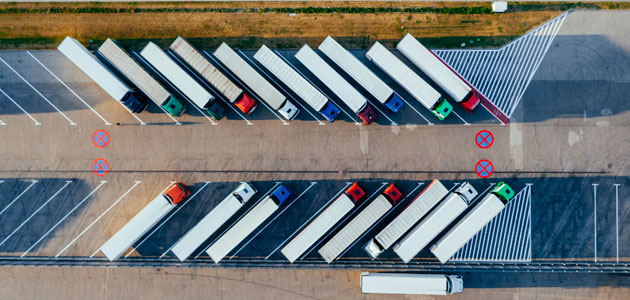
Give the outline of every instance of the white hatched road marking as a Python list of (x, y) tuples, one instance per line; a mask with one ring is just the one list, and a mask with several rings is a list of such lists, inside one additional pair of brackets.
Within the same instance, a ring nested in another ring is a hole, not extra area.
[(85, 197), (76, 205), (61, 219), (53, 226), (43, 235), (30, 247), (19, 257), (23, 257), (29, 252), (38, 244), (49, 234), (58, 226), (71, 214), (89, 198), (104, 185), (107, 181), (101, 181), (99, 185)]
[(30, 87), (41, 97), (48, 103), (58, 112), (68, 121), (70, 125), (71, 125), (73, 126), (77, 124), (75, 123), (70, 119), (62, 112), (46, 97), (29, 82), (22, 76), (12, 67), (3, 59), (0, 56), (0, 61), (1, 61), (21, 79)]
[(61, 250), (55, 255), (55, 258), (59, 257), (63, 252), (64, 252), (72, 245), (82, 236), (106, 214), (114, 207), (126, 196), (138, 185), (142, 182), (140, 181), (135, 181), (134, 185), (128, 190), (118, 199), (113, 203), (98, 217), (89, 225), (78, 235), (69, 243)]
[(32, 180), (30, 185), (15, 198), (7, 205), (0, 211), (0, 215), (1, 215), (9, 208), (27, 192), (32, 186), (38, 182), (37, 180)]
[(67, 89), (85, 105), (95, 114), (103, 121), (105, 122), (105, 125), (111, 125), (111, 123), (109, 122), (103, 117), (93, 108), (81, 97), (76, 93), (67, 85), (55, 74), (38, 59), (29, 51), (25, 52), (30, 56), (41, 66), (52, 76)]

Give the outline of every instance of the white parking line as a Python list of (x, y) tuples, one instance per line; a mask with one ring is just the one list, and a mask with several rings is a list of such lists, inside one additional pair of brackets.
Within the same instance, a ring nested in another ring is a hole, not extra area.
[(193, 75), (201, 83), (205, 86), (211, 91), (221, 100), (229, 107), (235, 112), (245, 121), (246, 121), (247, 125), (253, 125), (253, 123), (248, 120), (245, 116), (228, 101), (222, 93), (210, 85), (193, 70), (188, 67), (186, 63), (182, 62), (179, 58), (170, 51), (166, 51), (187, 70), (189, 74)]
[(42, 209), (51, 201), (64, 189), (73, 181), (69, 180), (66, 180), (66, 184), (54, 194), (43, 204), (34, 212), (24, 221), (10, 234), (1, 242), (0, 241), (0, 246), (1, 246), (8, 240), (31, 219)]
[(115, 206), (128, 194), (139, 184), (142, 182), (140, 181), (135, 181), (134, 185), (127, 191), (118, 199), (111, 205), (98, 217), (88, 226), (59, 252), (55, 255), (55, 258), (59, 257), (63, 252), (64, 252), (72, 245), (84, 234)]
[(338, 108), (343, 112), (353, 121), (354, 121), (355, 125), (362, 125), (362, 123), (357, 120), (352, 114), (350, 114), (344, 110), (342, 106), (339, 105), (335, 102), (316, 85), (297, 68), (292, 64), (283, 56), (276, 50), (273, 50), (276, 54), (290, 66), (297, 72), (307, 81), (321, 93)]
[(197, 191), (189, 198), (188, 198), (186, 202), (181, 205), (178, 206), (174, 212), (170, 214), (167, 218), (160, 222), (160, 224), (153, 229), (146, 237), (135, 246), (133, 248), (128, 254), (123, 257), (126, 258), (135, 252), (137, 248), (138, 248), (158, 230), (180, 210), (193, 200), (207, 185), (211, 183), (211, 181), (205, 181), (203, 186)]
[(4, 126), (7, 124), (1, 120), (0, 121), (0, 126)]
[(407, 105), (409, 107), (424, 119), (427, 123), (427, 125), (435, 125), (431, 122), (424, 116), (414, 107), (406, 100), (403, 98), (399, 96), (402, 101), (404, 101)]
[(594, 209), (594, 261), (597, 262), (597, 188), (598, 184), (592, 184), (593, 188)]
[[(307, 253), (303, 255), (297, 260), (302, 260), (322, 243), (329, 236), (334, 232), (341, 226), (345, 225), (346, 221), (352, 216), (352, 217), (356, 217), (357, 214), (349, 213), (348, 213), (346, 217), (341, 221), (331, 230), (328, 231), (326, 235), (325, 234), (323, 238), (321, 238), (319, 242), (315, 244), (315, 246), (310, 248), (310, 250), (306, 252)], [(367, 197), (363, 203), (354, 209), (355, 212), (358, 211), (364, 206), (371, 201), (374, 196), (382, 190), (384, 186), (385, 186), (389, 183), (383, 182), (381, 186), (373, 193), (368, 197)]]
[(346, 185), (338, 192), (326, 203), (306, 221), (295, 231), (267, 256), (265, 259), (266, 260), (285, 244), (301, 231), (304, 227), (308, 225), (312, 219), (319, 215), (320, 212), (327, 207), (333, 201), (338, 198), (339, 195), (346, 190), (346, 188), (353, 182), (346, 182)]
[(619, 263), (619, 224), (618, 220), (619, 216), (618, 208), (619, 196), (619, 192), (618, 187), (619, 189), (620, 184), (614, 184), (615, 188), (615, 192), (616, 198), (615, 196), (616, 212), (616, 262)]
[(15, 198), (7, 205), (0, 211), (0, 215), (2, 215), (9, 207), (23, 196), (32, 186), (38, 182), (37, 180), (32, 180), (30, 185)]
[(106, 120), (83, 99), (68, 86), (55, 74), (48, 68), (38, 59), (28, 51), (25, 52), (29, 55), (39, 64), (51, 75), (65, 87), (84, 104), (103, 121), (105, 122), (105, 125), (111, 125), (111, 123)]
[(453, 110), (452, 113), (456, 116), (462, 121), (464, 122), (464, 125), (471, 125), (458, 114)]
[(32, 85), (23, 77), (12, 67), (3, 59), (0, 56), (0, 61), (1, 61), (10, 69), (21, 79), (29, 86), (40, 96), (47, 102), (68, 121), (69, 121), (69, 124), (73, 126), (77, 124), (75, 123), (70, 119), (62, 112), (47, 98), (42, 94)]
[(302, 196), (318, 182), (310, 182), (310, 185), (288, 205), (280, 212), (270, 221), (253, 236), (240, 248), (228, 259), (232, 259), (235, 256), (253, 240), (262, 232), (272, 223), (285, 211), (298, 200)]
[(283, 125), (288, 125), (290, 124), (281, 117), (264, 101), (246, 85), (234, 74), (213, 58), (209, 52), (208, 51), (204, 51), (207, 57), (214, 61), (216, 65), (220, 67), (224, 72), (225, 74), (229, 74), (232, 78), (234, 80), (238, 82), (241, 86), (241, 87), (245, 89), (262, 104), (280, 120), (282, 121)]
[(0, 89), (0, 92), (3, 94), (12, 102), (24, 113), (33, 121), (36, 123), (34, 124), (38, 126), (43, 125), (33, 117), (27, 112), (12, 98), (7, 94), (4, 90)]
[(58, 226), (71, 214), (90, 197), (106, 183), (108, 181), (101, 181), (99, 185), (92, 191), (82, 200), (75, 206), (61, 219), (43, 235), (30, 247), (19, 257), (23, 257), (29, 252), (38, 244), (49, 234)]
[[(153, 72), (155, 74), (161, 78), (163, 82), (167, 83), (173, 90), (178, 91), (181, 96), (207, 119), (211, 122), (211, 125), (217, 125), (217, 123), (210, 118), (207, 114), (188, 98), (185, 94), (169, 81), (149, 63), (145, 59), (139, 55), (134, 51), (130, 52), (144, 64), (150, 68)], [(167, 112), (167, 111), (158, 105), (162, 111), (166, 114), (173, 120), (176, 122), (176, 125), (181, 125), (181, 123)]]
[(283, 182), (275, 182), (274, 186), (270, 189), (261, 197), (244, 213), (227, 229), (223, 232), (204, 249), (193, 258), (194, 259), (198, 258), (201, 254), (202, 254), (213, 244), (231, 228), (237, 223), (259, 203), (268, 195), (273, 191), (275, 190), (277, 186), (278, 186)]
[(366, 101), (375, 109), (382, 115), (387, 119), (390, 121), (390, 125), (393, 126), (399, 125), (394, 121), (386, 114), (374, 104), (369, 100), (366, 97)]
[[(291, 99), (287, 96), (292, 95), (283, 88), (283, 87), (274, 80), (271, 75), (270, 75), (265, 71), (261, 68), (241, 51), (242, 50), (238, 50), (238, 53), (243, 57), (249, 61), (259, 72), (265, 75), (267, 79), (271, 80), (274, 84), (284, 92), (287, 97), (287, 99)], [(326, 125), (301, 104), (297, 99), (293, 99), (300, 107), (314, 118), (319, 124), (320, 125)]]

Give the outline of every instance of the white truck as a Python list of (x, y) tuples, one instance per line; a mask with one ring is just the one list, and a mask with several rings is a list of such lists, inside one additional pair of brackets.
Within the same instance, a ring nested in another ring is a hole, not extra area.
[(213, 65), (196, 49), (182, 37), (178, 37), (169, 47), (175, 53), (188, 65), (196, 72), (226, 97), (230, 103), (232, 103), (247, 115), (251, 114), (258, 105), (250, 96), (237, 86)]
[(109, 38), (99, 47), (98, 52), (113, 66), (132, 83), (145, 94), (148, 98), (161, 107), (170, 114), (174, 116), (180, 116), (185, 112), (186, 108), (185, 104), (170, 93), (144, 69), (136, 62), (121, 48), (112, 40)]
[(441, 94), (432, 87), (410, 68), (406, 65), (392, 53), (381, 44), (376, 41), (366, 54), (367, 58), (374, 63), (389, 76), (393, 79), (418, 101), (435, 115), (438, 119), (443, 120), (450, 114), (453, 108)]
[(219, 238), (215, 243), (210, 246), (206, 252), (217, 264), (231, 251), (237, 246), (258, 227), (274, 213), (290, 196), (290, 192), (284, 185), (280, 185), (271, 195), (267, 196), (257, 204)]
[(67, 36), (57, 48), (63, 54), (74, 64), (112, 97), (116, 100), (122, 103), (134, 113), (140, 113), (146, 109), (148, 102), (133, 90), (124, 82), (121, 80), (95, 56), (76, 40)]
[(338, 115), (340, 111), (333, 103), (310, 83), (299, 74), (281, 58), (269, 48), (264, 45), (255, 53), (254, 58), (268, 70), (301, 98), (314, 109), (324, 116), (331, 124)]
[(346, 249), (383, 216), (389, 210), (395, 205), (398, 199), (402, 196), (399, 190), (392, 183), (384, 192), (375, 199), (338, 232), (317, 252), (329, 263), (336, 259)]
[(162, 75), (186, 96), (191, 101), (200, 108), (205, 110), (215, 119), (220, 120), (226, 112), (226, 107), (196, 81), (185, 71), (165, 52), (158, 46), (150, 41), (139, 54)]
[(349, 188), (331, 204), (284, 247), (281, 251), (284, 256), (292, 263), (294, 262), (320, 239), (336, 224), (347, 214), (352, 210), (365, 194), (356, 182)]
[(440, 202), (438, 206), (434, 209), (419, 223), (404, 236), (399, 242), (394, 245), (393, 250), (406, 264), (433, 240), (452, 222), (463, 212), (466, 210), (469, 204), (478, 194), (472, 185), (467, 182), (465, 182)]
[(503, 210), (505, 206), (514, 195), (513, 189), (505, 183), (501, 182), (478, 203), (430, 248), (431, 252), (444, 264), (461, 248), (492, 220), (496, 216)]
[(467, 111), (472, 112), (480, 102), (478, 92), (472, 88), (470, 84), (466, 81), (435, 54), (421, 44), (418, 40), (408, 33), (397, 45), (396, 48), (425, 74), (430, 78), (457, 102)]
[(180, 261), (184, 261), (205, 241), (212, 235), (223, 225), (248, 201), (256, 194), (257, 190), (248, 182), (242, 182), (234, 191), (223, 200), (204, 217), (191, 229), (173, 246), (171, 250)]
[(100, 250), (108, 260), (113, 261), (119, 258), (139, 239), (158, 223), (164, 217), (179, 203), (191, 193), (182, 183), (175, 183), (168, 188), (164, 193), (156, 197), (148, 204), (113, 236), (107, 242), (101, 246)]
[(379, 256), (384, 251), (393, 245), (399, 239), (415, 224), (426, 214), (443, 198), (448, 194), (448, 191), (439, 180), (434, 179), (402, 212), (383, 229), (372, 239), (364, 245), (364, 249), (370, 257), (375, 258)]
[(230, 47), (226, 43), (222, 43), (214, 52), (214, 56), (236, 76), (273, 109), (277, 111), (288, 120), (294, 119), (299, 114), (299, 109), (284, 95), (279, 91), (260, 74)]
[(366, 98), (344, 79), (316, 53), (307, 45), (305, 45), (294, 55), (300, 62), (346, 104), (349, 108), (361, 118), (364, 124), (368, 125), (376, 120), (377, 114), (368, 102)]
[(432, 274), (396, 273), (373, 273), (363, 272), (361, 275), (361, 289), (363, 294), (405, 294), (428, 295), (446, 295), (456, 293), (461, 293), (463, 290), (463, 278), (458, 275)]
[(349, 51), (345, 49), (336, 41), (332, 37), (328, 36), (319, 46), (319, 50), (321, 51), (367, 91), (392, 112), (397, 113), (403, 106), (403, 101), (394, 91), (353, 55)]

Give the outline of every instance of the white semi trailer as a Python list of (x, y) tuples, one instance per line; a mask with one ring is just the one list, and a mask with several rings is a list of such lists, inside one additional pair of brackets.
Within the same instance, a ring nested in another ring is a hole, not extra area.
[(264, 45), (255, 53), (254, 58), (268, 70), (301, 98), (314, 109), (323, 115), (329, 122), (333, 122), (338, 115), (340, 111), (333, 103), (310, 83), (299, 74), (281, 58), (269, 48)]
[(384, 251), (389, 248), (409, 230), (415, 224), (426, 214), (443, 198), (448, 194), (448, 191), (439, 180), (434, 179), (402, 212), (383, 229), (372, 239), (364, 245), (364, 249), (372, 258), (376, 258)]
[(279, 91), (260, 74), (230, 47), (226, 43), (222, 43), (214, 52), (214, 56), (246, 85), (273, 109), (277, 111), (281, 114), (288, 120), (294, 119), (299, 114), (299, 109), (284, 95)]
[(441, 263), (445, 263), (461, 248), (492, 220), (496, 216), (504, 209), (506, 205), (514, 195), (513, 189), (501, 181), (497, 186), (478, 203), (461, 219), (430, 248), (431, 252), (438, 258)]
[(336, 259), (346, 249), (366, 231), (374, 224), (389, 210), (395, 205), (398, 199), (402, 196), (399, 190), (392, 183), (384, 192), (375, 199), (338, 232), (317, 252), (329, 263)]
[(173, 116), (180, 116), (185, 112), (186, 108), (185, 104), (170, 93), (156, 80), (112, 40), (108, 38), (99, 48), (98, 52), (104, 57), (123, 75), (140, 90), (151, 100)]
[(471, 201), (477, 196), (477, 192), (471, 184), (465, 182), (440, 202), (438, 206), (434, 209), (412, 229), (397, 243), (394, 245), (393, 250), (406, 264), (433, 240), (452, 222), (463, 212), (465, 211)]
[(355, 113), (361, 118), (364, 124), (368, 125), (376, 120), (377, 114), (368, 102), (366, 98), (344, 79), (316, 53), (308, 45), (304, 45), (294, 56), (312, 73), (334, 93)]
[(332, 37), (328, 36), (319, 46), (319, 50), (321, 51), (367, 91), (392, 112), (397, 113), (403, 106), (403, 101), (394, 91), (369, 69), (347, 50), (345, 49), (336, 41)]
[(443, 120), (450, 114), (453, 108), (441, 94), (432, 87), (410, 68), (406, 65), (398, 58), (381, 44), (376, 41), (366, 54), (366, 57), (374, 63), (389, 76), (393, 79), (425, 107), (435, 115), (438, 119)]
[(121, 80), (110, 70), (95, 56), (87, 49), (76, 40), (67, 36), (57, 48), (63, 54), (74, 64), (112, 97), (116, 100), (122, 103), (134, 113), (140, 113), (146, 109), (148, 102), (129, 87), (126, 83)]
[(249, 182), (243, 182), (229, 195), (223, 200), (204, 217), (191, 229), (173, 246), (171, 250), (180, 261), (184, 261), (203, 243), (223, 225), (248, 201), (254, 196), (257, 191)]
[(463, 290), (463, 278), (458, 275), (432, 274), (396, 273), (373, 273), (363, 272), (361, 275), (361, 289), (363, 294), (401, 294), (434, 295), (446, 295), (456, 293), (461, 293)]
[(452, 69), (434, 53), (422, 45), (418, 40), (408, 33), (397, 45), (396, 48), (425, 74), (430, 78), (457, 102), (466, 110), (470, 112), (476, 108), (480, 101), (477, 91), (457, 73)]

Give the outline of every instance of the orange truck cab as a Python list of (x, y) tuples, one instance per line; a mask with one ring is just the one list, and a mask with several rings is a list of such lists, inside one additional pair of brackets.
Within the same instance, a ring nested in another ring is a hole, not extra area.
[(164, 197), (168, 199), (169, 203), (175, 205), (179, 203), (183, 200), (190, 195), (190, 191), (186, 188), (184, 184), (180, 182), (179, 182), (172, 184), (163, 194)]

